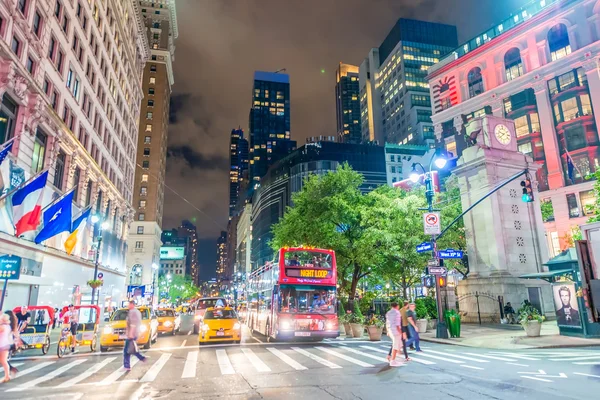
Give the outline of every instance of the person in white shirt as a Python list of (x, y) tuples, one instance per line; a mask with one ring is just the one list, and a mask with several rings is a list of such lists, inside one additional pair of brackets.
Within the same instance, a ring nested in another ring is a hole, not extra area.
[(392, 354), (390, 360), (390, 366), (399, 366), (403, 364), (395, 359), (398, 352), (402, 349), (402, 334), (403, 336), (401, 321), (401, 315), (399, 310), (399, 306), (397, 302), (391, 302), (391, 310), (386, 313), (386, 322), (388, 335), (392, 340), (393, 346)]

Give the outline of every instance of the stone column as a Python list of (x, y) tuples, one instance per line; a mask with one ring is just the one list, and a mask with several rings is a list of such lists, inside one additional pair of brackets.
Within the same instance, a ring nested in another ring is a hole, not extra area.
[(593, 106), (593, 111), (596, 127), (597, 132), (600, 131), (600, 78), (598, 64), (598, 60), (594, 59), (583, 63), (583, 67), (586, 73), (588, 82), (590, 99)]
[(542, 81), (537, 83), (533, 86), (535, 93), (545, 154), (546, 162), (548, 173), (548, 181), (549, 189), (557, 189), (565, 185), (556, 132), (554, 123), (553, 110), (550, 102), (548, 90), (546, 81)]

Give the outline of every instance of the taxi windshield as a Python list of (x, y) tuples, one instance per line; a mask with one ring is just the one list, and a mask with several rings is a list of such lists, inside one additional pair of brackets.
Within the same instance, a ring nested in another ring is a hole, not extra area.
[(171, 310), (160, 310), (160, 309), (156, 311), (157, 318), (158, 317), (173, 317), (175, 316), (173, 311)]
[(225, 302), (221, 299), (202, 299), (204, 300), (199, 300), (197, 309), (205, 309), (213, 307), (223, 307), (225, 306)]
[(288, 313), (307, 313), (332, 314), (336, 313), (336, 287), (322, 287), (299, 285), (281, 285), (278, 308), (279, 312)]
[(291, 251), (285, 253), (284, 257), (286, 266), (295, 267), (320, 268), (327, 269), (331, 269), (332, 265), (331, 255), (327, 253), (316, 251)]
[(207, 311), (204, 317), (205, 320), (216, 319), (233, 319), (237, 318), (234, 311), (232, 310), (213, 310), (211, 311)]
[[(125, 309), (121, 309), (116, 311), (113, 315), (111, 319), (111, 321), (125, 321), (127, 317), (128, 313), (129, 310)], [(142, 309), (144, 310), (139, 310), (141, 313), (143, 321), (144, 320), (146, 320), (150, 318), (148, 309)]]

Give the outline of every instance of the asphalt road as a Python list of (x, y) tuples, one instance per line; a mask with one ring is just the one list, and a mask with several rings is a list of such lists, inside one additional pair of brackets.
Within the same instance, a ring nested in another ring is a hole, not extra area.
[(372, 399), (393, 398), (438, 399), (573, 399), (594, 398), (600, 391), (600, 348), (502, 351), (422, 343), (423, 353), (411, 353), (413, 360), (400, 367), (390, 368), (385, 360), (389, 343), (349, 340), (335, 340), (319, 343), (265, 343), (261, 336), (252, 337), (246, 330), (242, 345), (214, 345), (198, 347), (196, 334), (191, 333), (191, 318), (186, 316), (180, 333), (174, 336), (162, 336), (146, 354), (151, 356), (147, 363), (136, 363), (130, 373), (123, 372), (121, 351), (91, 354), (83, 350), (77, 354), (60, 359), (52, 355), (40, 356), (37, 351), (26, 353), (14, 360), (21, 372), (14, 380), (0, 386), (1, 399), (148, 399)]

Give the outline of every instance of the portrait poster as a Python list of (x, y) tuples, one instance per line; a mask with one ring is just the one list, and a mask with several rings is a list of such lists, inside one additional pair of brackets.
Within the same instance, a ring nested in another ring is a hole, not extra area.
[(581, 328), (581, 317), (577, 299), (575, 284), (571, 282), (558, 282), (553, 285), (553, 296), (555, 307), (558, 326), (576, 328)]

